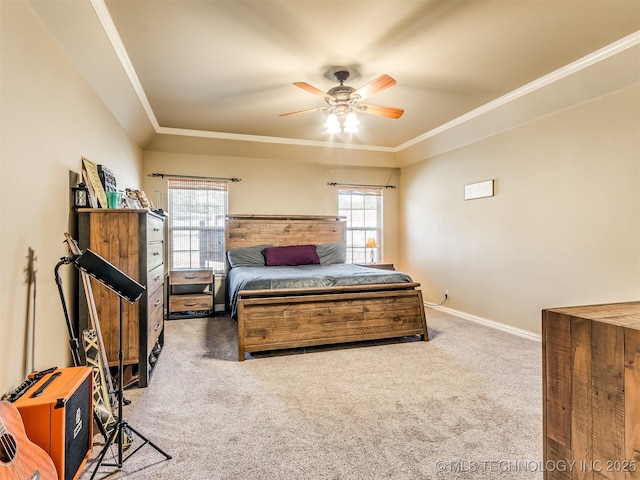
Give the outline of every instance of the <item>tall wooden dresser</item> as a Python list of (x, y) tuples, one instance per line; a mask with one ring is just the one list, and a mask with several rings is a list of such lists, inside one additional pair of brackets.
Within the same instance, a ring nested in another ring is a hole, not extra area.
[[(78, 209), (78, 239), (80, 250), (89, 249), (101, 256), (132, 278), (145, 286), (146, 290), (138, 302), (133, 304), (123, 300), (123, 363), (133, 377), (138, 376), (138, 387), (146, 387), (150, 380), (153, 368), (164, 343), (164, 218), (146, 210), (116, 209)], [(113, 292), (92, 278), (92, 288), (106, 352), (110, 367), (118, 364), (120, 298)], [(86, 329), (88, 320), (87, 306), (81, 291), (79, 306), (79, 331)]]

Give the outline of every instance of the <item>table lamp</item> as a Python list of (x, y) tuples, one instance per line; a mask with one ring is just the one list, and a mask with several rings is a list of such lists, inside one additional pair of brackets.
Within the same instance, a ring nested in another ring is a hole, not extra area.
[(371, 250), (371, 263), (375, 263), (374, 260), (374, 249), (379, 247), (379, 245), (376, 240), (375, 238), (368, 238), (366, 244), (366, 248), (370, 248)]

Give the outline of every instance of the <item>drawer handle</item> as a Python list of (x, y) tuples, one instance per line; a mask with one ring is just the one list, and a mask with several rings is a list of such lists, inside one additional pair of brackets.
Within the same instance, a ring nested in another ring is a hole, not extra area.
[(185, 303), (185, 306), (195, 306), (199, 304), (197, 302), (193, 302), (191, 303)]
[(154, 331), (160, 330), (159, 329), (161, 328), (161, 324), (159, 323), (155, 326)]
[(162, 303), (162, 299), (158, 299), (158, 301), (157, 299), (153, 306), (155, 307), (156, 306), (160, 305)]
[(158, 276), (154, 277), (154, 281), (157, 281), (161, 279), (162, 278), (159, 274)]
[(161, 254), (159, 252), (155, 252), (154, 250), (153, 255), (156, 256), (157, 256)]
[(154, 226), (153, 231), (157, 232), (161, 230), (160, 229), (156, 227), (155, 228)]
[(184, 275), (183, 278), (186, 279), (195, 279), (199, 277), (196, 275)]

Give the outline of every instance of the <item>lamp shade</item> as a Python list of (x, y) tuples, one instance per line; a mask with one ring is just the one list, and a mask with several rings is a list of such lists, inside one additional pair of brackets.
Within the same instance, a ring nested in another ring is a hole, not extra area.
[(366, 244), (366, 248), (378, 248), (379, 246), (375, 238), (368, 238)]
[(360, 123), (355, 113), (353, 112), (349, 112), (346, 117), (343, 125), (344, 127), (344, 131), (348, 133), (359, 133), (359, 127), (358, 129)]
[(327, 118), (327, 119), (324, 125), (327, 133), (340, 133), (342, 130), (341, 126), (336, 114), (335, 113), (331, 113)]

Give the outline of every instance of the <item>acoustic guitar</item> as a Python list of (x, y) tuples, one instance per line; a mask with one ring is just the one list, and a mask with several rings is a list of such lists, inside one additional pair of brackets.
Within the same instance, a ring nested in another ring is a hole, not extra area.
[(56, 468), (52, 460), (43, 449), (29, 440), (26, 434), (22, 418), (16, 407), (9, 402), (0, 401), (0, 480), (57, 480), (58, 476)]

